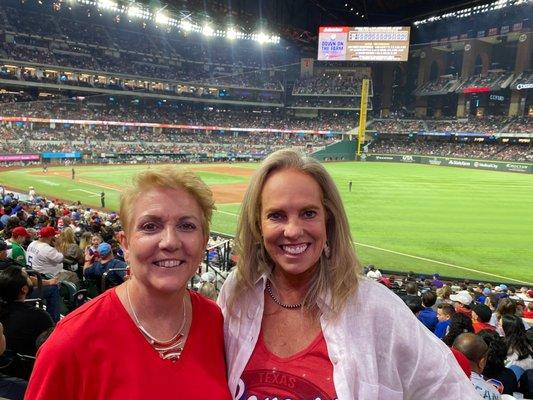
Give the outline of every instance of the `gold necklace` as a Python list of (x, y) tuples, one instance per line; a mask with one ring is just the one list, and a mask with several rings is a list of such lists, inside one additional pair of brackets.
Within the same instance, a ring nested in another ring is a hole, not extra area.
[(184, 345), (183, 340), (184, 336), (183, 332), (186, 322), (186, 315), (185, 298), (183, 298), (183, 317), (181, 326), (175, 335), (170, 339), (166, 341), (160, 341), (149, 333), (143, 326), (139, 320), (131, 301), (129, 289), (129, 280), (126, 286), (127, 300), (133, 316), (135, 324), (144, 337), (162, 359), (174, 362), (179, 359), (182, 353)]

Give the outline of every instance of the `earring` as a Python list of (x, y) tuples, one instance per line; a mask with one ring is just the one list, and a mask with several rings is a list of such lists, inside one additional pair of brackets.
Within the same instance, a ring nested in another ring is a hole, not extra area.
[(325, 257), (329, 259), (331, 254), (330, 247), (329, 248), (329, 244), (326, 240), (326, 242), (324, 246), (324, 253)]

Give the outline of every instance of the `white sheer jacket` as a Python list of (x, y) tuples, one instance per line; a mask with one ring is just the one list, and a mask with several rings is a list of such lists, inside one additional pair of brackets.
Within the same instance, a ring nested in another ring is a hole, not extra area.
[[(460, 367), (448, 347), (421, 323), (398, 296), (382, 285), (361, 277), (357, 290), (338, 317), (333, 318), (327, 297), (319, 299), (318, 306), (322, 314), (320, 320), (330, 359), (334, 367), (334, 384), (338, 400), (434, 400), (438, 399), (469, 400), (480, 399), (472, 384)], [(238, 299), (231, 314), (227, 307), (227, 300), (235, 285), (235, 277), (232, 272), (222, 287), (218, 301), (224, 315), (224, 328), (229, 387), (234, 397), (241, 376), (256, 345), (260, 331), (264, 305), (264, 293), (267, 276), (263, 276), (257, 281), (254, 289), (247, 292)]]

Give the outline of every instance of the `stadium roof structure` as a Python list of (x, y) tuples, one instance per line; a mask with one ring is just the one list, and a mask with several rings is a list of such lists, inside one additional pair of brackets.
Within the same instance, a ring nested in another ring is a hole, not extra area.
[(471, 1), (459, 0), (326, 0), (307, 0), (306, 2), (311, 6), (321, 10), (320, 16), (323, 21), (319, 25), (328, 25), (324, 22), (331, 21), (333, 24), (337, 19), (339, 21), (334, 25), (357, 26), (400, 25), (409, 25), (416, 20), (427, 15), (431, 15), (437, 13), (448, 12), (463, 8), (490, 3), (490, 0), (475, 0)]
[[(232, 20), (244, 26), (264, 27), (309, 44), (315, 42), (319, 26), (368, 26), (411, 25), (414, 21), (440, 14), (453, 12), (461, 9), (494, 3), (497, 0), (333, 0), (201, 0), (162, 0), (161, 2), (177, 9), (186, 7), (197, 12), (204, 10), (205, 14), (218, 19)], [(137, 0), (143, 2), (147, 0)]]

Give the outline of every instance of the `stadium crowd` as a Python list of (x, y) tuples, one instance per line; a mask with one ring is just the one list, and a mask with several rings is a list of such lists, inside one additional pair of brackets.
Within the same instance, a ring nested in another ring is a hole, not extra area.
[[(513, 288), (505, 284), (477, 283), (466, 280), (462, 282), (446, 281), (437, 273), (430, 277), (409, 272), (407, 276), (385, 275), (374, 266), (370, 265), (365, 270), (367, 278), (377, 281), (388, 287), (400, 297), (417, 317), (419, 321), (452, 348), (457, 359), (464, 371), (471, 379), (483, 399), (500, 399), (500, 394), (524, 396), (531, 399), (533, 387), (533, 330), (530, 326), (533, 322), (533, 290), (527, 287)], [(472, 350), (477, 347), (482, 347), (481, 355)]]
[(533, 161), (533, 146), (529, 144), (482, 143), (451, 142), (427, 140), (420, 138), (414, 140), (407, 138), (381, 138), (372, 143), (369, 148), (369, 153), (382, 154), (403, 154), (433, 156), (447, 157), (470, 158), (489, 160), (518, 161), (525, 162), (529, 162)]
[[(183, 41), (154, 27), (139, 26), (140, 30), (132, 30), (127, 22), (99, 16), (96, 24), (90, 13), (84, 13), (64, 7), (59, 7), (52, 13), (41, 12), (30, 7), (12, 2), (0, 8), (6, 22), (4, 29), (14, 35), (12, 40), (0, 46), (0, 57), (20, 61), (27, 61), (48, 66), (76, 68), (86, 70), (126, 74), (185, 82), (275, 90), (284, 90), (279, 80), (263, 69), (298, 61), (290, 54), (274, 47), (258, 50), (253, 43), (244, 43), (237, 48), (215, 38), (214, 44), (194, 35)], [(57, 75), (54, 83), (76, 85), (97, 86), (94, 82), (86, 80), (61, 80)], [(36, 80), (46, 82), (47, 76), (38, 76), (33, 72), (25, 75), (9, 75), (10, 79)], [(198, 64), (202, 64), (202, 73), (198, 72)], [(115, 88), (128, 89), (121, 85)]]
[(356, 123), (354, 113), (344, 113), (324, 112), (315, 117), (308, 118), (295, 116), (290, 111), (278, 108), (246, 108), (216, 105), (210, 106), (198, 106), (182, 103), (159, 101), (150, 103), (134, 101), (130, 103), (109, 103), (107, 97), (97, 99), (92, 99), (86, 102), (61, 102), (53, 101), (9, 103), (3, 106), (1, 112), (3, 116), (67, 119), (83, 120), (162, 123), (169, 124), (204, 126), (214, 126), (232, 128), (276, 129), (287, 130), (330, 130), (336, 132), (344, 132), (353, 128)]
[(446, 78), (440, 78), (434, 81), (430, 81), (422, 84), (416, 90), (416, 94), (420, 96), (428, 95), (433, 94), (445, 94), (451, 91), (453, 91), (459, 82), (459, 80), (455, 77), (450, 77)]
[(504, 72), (490, 72), (487, 74), (474, 75), (465, 80), (463, 84), (459, 86), (458, 90), (471, 87), (490, 87), (495, 90), (499, 90), (502, 85), (514, 75), (512, 73), (503, 71)]
[(361, 94), (362, 77), (355, 75), (332, 73), (334, 72), (329, 72), (316, 75), (312, 77), (304, 78), (297, 80), (295, 83), (292, 94), (295, 95), (315, 95), (317, 94), (335, 96), (333, 95), (351, 95), (355, 96)]
[(513, 117), (487, 116), (485, 117), (472, 117), (461, 119), (403, 119), (399, 118), (379, 119), (375, 119), (368, 125), (368, 130), (384, 133), (403, 133), (430, 132), (453, 133), (476, 133), (491, 134), (507, 132), (518, 133), (533, 133), (533, 123), (530, 117)]
[[(295, 107), (302, 107), (315, 108), (319, 107), (328, 108), (332, 108), (336, 109), (341, 108), (358, 108), (360, 105), (360, 99), (352, 98), (346, 98), (332, 97), (328, 98), (316, 97), (315, 98), (295, 96), (293, 99), (292, 106)], [(368, 108), (371, 109), (371, 106)]]
[(88, 155), (93, 154), (96, 158), (100, 153), (115, 154), (206, 154), (209, 158), (218, 153), (227, 153), (239, 158), (246, 156), (262, 158), (276, 149), (294, 147), (304, 150), (310, 146), (314, 148), (322, 148), (334, 141), (334, 137), (325, 135), (265, 133), (261, 132), (236, 132), (203, 131), (197, 132), (166, 129), (157, 134), (146, 128), (133, 128), (125, 129), (121, 127), (99, 126), (92, 127), (73, 125), (69, 129), (61, 128), (56, 129), (40, 128), (28, 129), (24, 127), (7, 128), (0, 126), (0, 133), (4, 139), (0, 141), (0, 153), (9, 154), (21, 154), (49, 152), (78, 152)]

